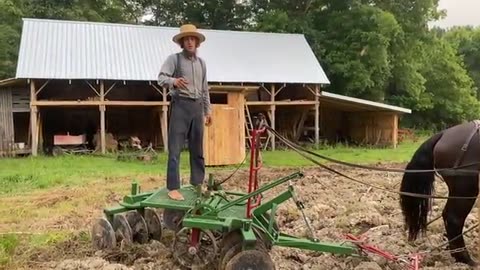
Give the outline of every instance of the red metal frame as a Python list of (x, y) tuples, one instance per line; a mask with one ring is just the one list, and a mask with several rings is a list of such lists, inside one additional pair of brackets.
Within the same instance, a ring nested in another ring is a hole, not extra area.
[(196, 228), (192, 228), (191, 236), (190, 241), (190, 246), (193, 247), (197, 247), (198, 244), (200, 239), (200, 230)]
[[(355, 236), (351, 234), (346, 234), (346, 238), (353, 241), (361, 250), (375, 254), (380, 256), (390, 261), (394, 262), (398, 262), (400, 258), (400, 257), (383, 250), (382, 250), (377, 247), (363, 243), (363, 239), (360, 237)], [(419, 254), (415, 254), (410, 256), (409, 257), (410, 261), (410, 265), (408, 265), (408, 269), (411, 270), (419, 270), (420, 264), (422, 258)]]
[[(248, 187), (248, 194), (257, 190), (259, 185), (258, 178), (258, 172), (261, 168), (263, 164), (259, 156), (260, 152), (260, 136), (266, 131), (265, 127), (261, 128), (257, 125), (251, 132), (251, 136), (250, 163), (250, 167)], [(251, 219), (252, 211), (253, 209), (261, 204), (261, 195), (259, 195), (248, 199), (247, 203), (246, 212), (246, 217)]]

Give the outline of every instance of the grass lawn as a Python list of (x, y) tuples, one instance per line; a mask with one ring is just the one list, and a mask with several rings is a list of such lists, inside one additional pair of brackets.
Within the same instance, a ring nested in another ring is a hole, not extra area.
[[(0, 163), (0, 194), (16, 194), (37, 189), (44, 189), (61, 186), (81, 186), (93, 181), (104, 180), (115, 178), (132, 178), (150, 176), (165, 176), (167, 157), (165, 153), (160, 153), (156, 161), (150, 164), (134, 161), (120, 161), (113, 157), (107, 156), (103, 157), (93, 156), (34, 157), (9, 159), (3, 159)], [(342, 146), (328, 147), (315, 151), (324, 155), (344, 161), (362, 164), (407, 162), (422, 141), (408, 142), (402, 144), (396, 149), (355, 148)], [(265, 166), (294, 167), (309, 166), (314, 165), (294, 151), (285, 150), (263, 152), (263, 158)], [(185, 174), (189, 174), (188, 153), (184, 152), (181, 157), (181, 171)], [(220, 169), (232, 169), (236, 166), (208, 168), (207, 173)]]

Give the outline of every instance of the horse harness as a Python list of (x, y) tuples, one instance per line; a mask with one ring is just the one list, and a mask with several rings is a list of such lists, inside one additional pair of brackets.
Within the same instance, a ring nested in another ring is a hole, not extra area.
[(473, 121), (474, 125), (474, 129), (471, 132), (467, 139), (463, 145), (461, 149), (460, 155), (458, 156), (456, 161), (454, 167), (458, 167), (463, 160), (463, 158), (473, 137), (480, 129), (480, 120), (475, 120)]

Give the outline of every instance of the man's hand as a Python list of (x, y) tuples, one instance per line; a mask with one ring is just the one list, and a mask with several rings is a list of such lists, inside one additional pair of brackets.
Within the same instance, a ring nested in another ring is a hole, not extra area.
[(205, 120), (205, 124), (206, 126), (210, 126), (212, 122), (212, 118), (211, 115), (206, 115)]
[(187, 88), (188, 81), (184, 78), (182, 77), (180, 78), (176, 78), (174, 82), (174, 86), (178, 88)]

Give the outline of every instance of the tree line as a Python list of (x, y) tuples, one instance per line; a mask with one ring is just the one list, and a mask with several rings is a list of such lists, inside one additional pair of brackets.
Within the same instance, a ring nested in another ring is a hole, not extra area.
[[(177, 27), (186, 22), (194, 23), (199, 27), (225, 30), (283, 32), (304, 34), (332, 83), (325, 90), (345, 95), (403, 106), (413, 110), (412, 115), (405, 116), (402, 122), (404, 126), (427, 129), (439, 129), (480, 117), (480, 28), (458, 27), (447, 30), (428, 27), (428, 23), (444, 16), (444, 12), (438, 9), (438, 0), (229, 0), (198, 0), (194, 1), (180, 0), (0, 0), (0, 79), (14, 76), (21, 32), (21, 17), (111, 22), (169, 26)], [(148, 19), (143, 19), (148, 14)]]

